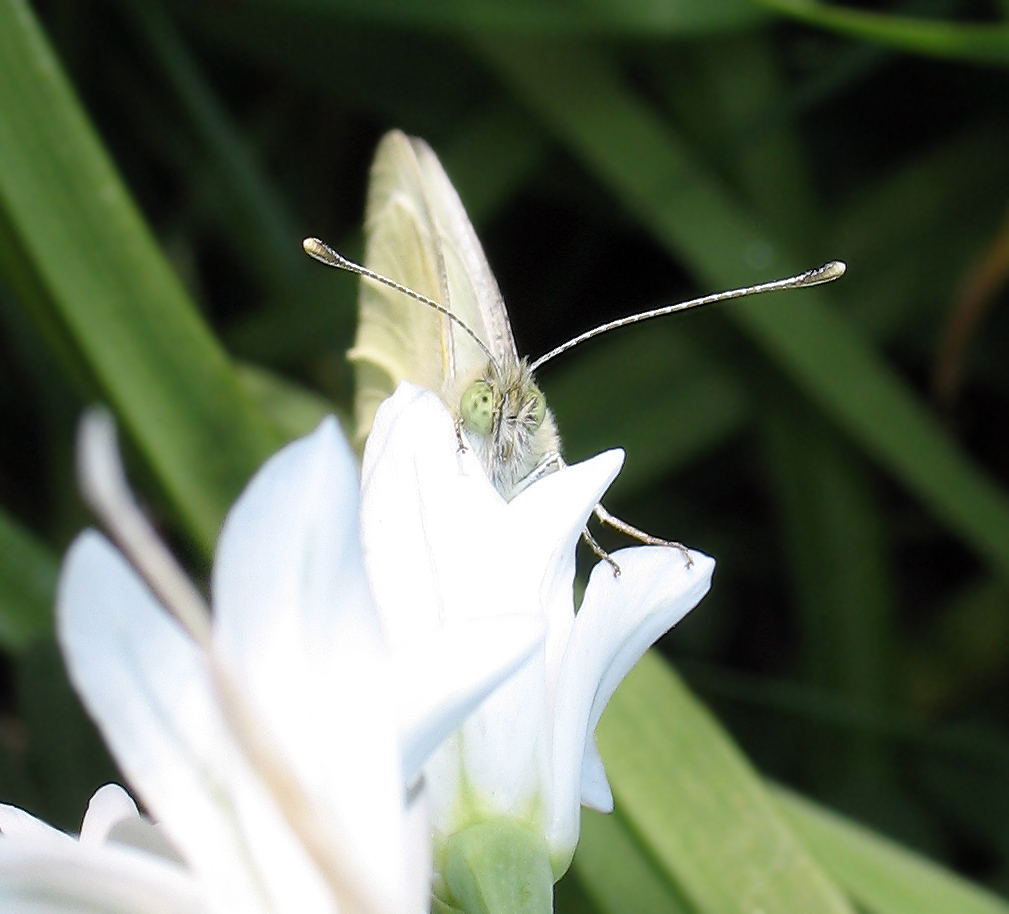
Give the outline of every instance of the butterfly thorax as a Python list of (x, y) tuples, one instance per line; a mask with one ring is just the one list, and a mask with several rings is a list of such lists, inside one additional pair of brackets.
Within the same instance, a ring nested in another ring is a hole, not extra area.
[(554, 419), (524, 359), (503, 367), (488, 362), (483, 372), (467, 384), (456, 401), (458, 405), (457, 414), (471, 444), (496, 489), (507, 501), (542, 474), (548, 461), (551, 469), (559, 465), (559, 440)]

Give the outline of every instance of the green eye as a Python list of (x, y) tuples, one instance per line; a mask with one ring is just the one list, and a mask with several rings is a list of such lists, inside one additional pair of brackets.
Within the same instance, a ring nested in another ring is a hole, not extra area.
[(463, 393), (460, 406), (460, 413), (462, 422), (467, 431), (482, 435), (488, 435), (492, 431), (494, 415), (494, 397), (491, 385), (484, 381), (477, 381), (470, 385)]
[(546, 414), (546, 405), (545, 398), (541, 391), (536, 387), (532, 387), (530, 393), (530, 397), (532, 404), (531, 416), (534, 424), (534, 428), (538, 428), (544, 421)]

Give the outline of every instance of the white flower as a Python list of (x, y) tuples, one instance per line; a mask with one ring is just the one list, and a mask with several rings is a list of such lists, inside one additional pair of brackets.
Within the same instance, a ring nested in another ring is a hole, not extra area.
[(624, 453), (613, 450), (540, 479), (508, 503), (492, 488), (471, 449), (460, 451), (451, 417), (437, 396), (405, 383), (380, 409), (366, 447), (362, 475), (362, 532), (366, 564), (389, 643), (400, 646), (457, 621), (502, 617), (516, 612), (536, 614), (546, 627), (546, 640), (522, 670), (486, 701), (436, 754), (426, 768), (431, 818), (441, 842), (467, 826), (499, 817), (517, 819), (546, 842), (555, 878), (566, 870), (577, 842), (580, 820), (579, 801), (604, 812), (612, 810), (612, 796), (593, 737), (596, 725), (615, 688), (648, 647), (694, 606), (708, 590), (715, 561), (691, 551), (692, 566), (675, 548), (639, 547), (614, 554), (623, 573), (617, 578), (604, 562), (594, 568), (578, 615), (572, 599), (576, 545), (587, 518), (619, 470)]
[[(148, 527), (124, 486), (107, 429), (91, 430), (84, 487), (144, 578), (107, 539), (90, 530), (76, 539), (64, 563), (58, 591), (58, 634), (73, 682), (132, 787), (183, 858), (203, 904), (212, 914), (316, 914), (426, 911), (430, 895), (430, 838), (415, 782), (426, 756), (490, 690), (524, 660), (542, 637), (541, 626), (529, 617), (463, 624), (389, 648), (383, 639), (360, 556), (357, 475), (354, 459), (334, 420), (326, 420), (314, 434), (285, 448), (265, 464), (229, 513), (218, 544), (212, 580), (213, 625), (201, 598)], [(24, 901), (33, 887), (0, 882), (0, 903)], [(112, 884), (101, 905), (81, 896), (70, 899), (88, 910), (117, 910)], [(161, 906), (139, 910), (175, 910), (167, 894)]]

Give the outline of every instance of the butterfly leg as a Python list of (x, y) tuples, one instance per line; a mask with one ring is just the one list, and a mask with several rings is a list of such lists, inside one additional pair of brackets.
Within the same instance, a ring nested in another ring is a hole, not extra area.
[(510, 497), (513, 497), (538, 480), (566, 466), (560, 454), (556, 452), (551, 452), (544, 457), (529, 474), (519, 481), (513, 489)]
[(462, 426), (460, 417), (456, 417), (454, 420), (454, 425), (458, 446), (458, 452), (461, 453), (466, 451), (467, 447), (462, 435)]
[(597, 557), (606, 562), (610, 565), (613, 571), (614, 577), (618, 577), (621, 573), (621, 569), (615, 561), (598, 543), (592, 535), (586, 526), (582, 532), (582, 538)]
[(656, 545), (677, 548), (684, 557), (688, 568), (692, 566), (693, 562), (686, 547), (678, 542), (664, 540), (646, 533), (611, 514), (601, 503), (594, 508), (594, 513), (601, 523), (608, 525), (630, 537), (648, 545)]
[[(653, 544), (674, 545), (648, 535), (625, 523), (612, 515), (600, 504), (595, 507), (594, 512), (601, 522), (610, 524), (633, 538), (642, 539)], [(586, 525), (582, 532), (582, 538), (596, 556), (610, 565), (616, 578), (622, 573), (619, 564), (599, 545)], [(568, 466), (559, 452), (553, 452), (544, 459), (537, 469), (544, 468), (544, 472), (537, 474), (535, 470), (536, 477)], [(687, 562), (692, 563), (687, 554)], [(686, 554), (684, 547), (679, 547)]]

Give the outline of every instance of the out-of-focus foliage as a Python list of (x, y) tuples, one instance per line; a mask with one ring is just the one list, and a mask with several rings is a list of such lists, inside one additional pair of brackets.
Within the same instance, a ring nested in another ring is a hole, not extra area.
[[(226, 4), (0, 0), (0, 642), (3, 646), (0, 795), (71, 828), (110, 765), (61, 676), (48, 632), (59, 552), (87, 519), (74, 489), (73, 426), (83, 404), (102, 399), (117, 411), (146, 507), (200, 575), (227, 505), (268, 451), (351, 401), (351, 375), (343, 357), (354, 333), (356, 281), (313, 264), (299, 250), (304, 234), (324, 236), (351, 257), (358, 253), (368, 162), (379, 135), (392, 126), (426, 138), (440, 155), (481, 235), (506, 298), (521, 351), (534, 356), (597, 322), (651, 306), (844, 258), (850, 273), (835, 286), (739, 301), (611, 334), (545, 367), (541, 379), (572, 460), (618, 444), (629, 453), (609, 507), (637, 525), (711, 552), (720, 562), (711, 596), (662, 645), (685, 682), (654, 656), (621, 689), (599, 732), (618, 804), (614, 817), (588, 816), (576, 866), (557, 891), (560, 910), (1003, 912), (1009, 884), (1009, 385), (1009, 18), (1009, 4), (952, 2), (867, 9), (801, 0), (438, 0), (240, 0)], [(990, 888), (990, 893), (814, 804), (828, 805)], [(769, 777), (816, 801), (766, 785)]]

